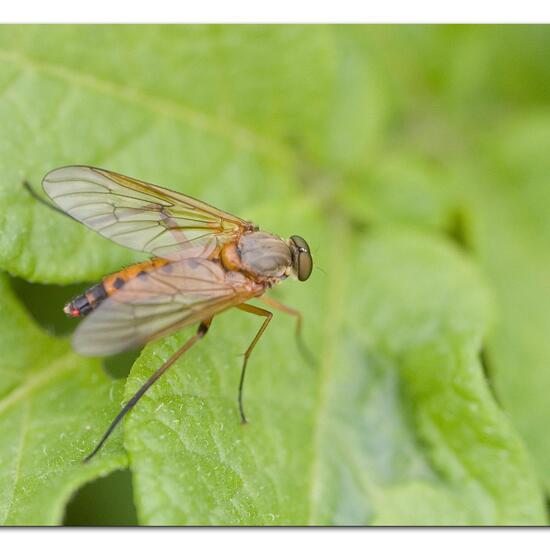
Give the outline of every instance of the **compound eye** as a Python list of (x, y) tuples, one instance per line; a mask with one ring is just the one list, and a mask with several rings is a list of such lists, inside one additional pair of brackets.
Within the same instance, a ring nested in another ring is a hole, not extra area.
[(308, 279), (312, 271), (313, 263), (312, 258), (308, 250), (307, 252), (300, 252), (298, 259), (298, 278), (300, 281), (304, 281)]
[(313, 261), (310, 252), (309, 247), (304, 239), (298, 236), (292, 236), (290, 239), (295, 246), (294, 268), (299, 281), (304, 281), (308, 279), (312, 271)]

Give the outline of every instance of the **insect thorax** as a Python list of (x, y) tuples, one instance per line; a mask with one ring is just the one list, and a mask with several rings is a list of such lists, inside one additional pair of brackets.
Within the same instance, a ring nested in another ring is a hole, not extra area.
[(259, 231), (244, 234), (239, 241), (238, 248), (242, 265), (245, 270), (255, 275), (262, 277), (282, 277), (287, 274), (292, 264), (292, 257), (290, 249), (287, 243), (280, 238), (274, 235)]

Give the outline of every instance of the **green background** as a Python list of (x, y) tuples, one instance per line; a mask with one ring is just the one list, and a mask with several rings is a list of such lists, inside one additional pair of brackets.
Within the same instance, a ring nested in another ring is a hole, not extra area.
[[(10, 525), (77, 524), (214, 525), (547, 525), (546, 493), (550, 487), (549, 393), (550, 389), (550, 28), (540, 26), (80, 26), (0, 26), (0, 510), (0, 522)], [(259, 322), (235, 310), (216, 318), (207, 337), (163, 377), (142, 400), (97, 457), (86, 466), (81, 464), (122, 403), (192, 332), (172, 335), (136, 353), (104, 360), (82, 358), (71, 351), (68, 336), (76, 324), (62, 316), (62, 305), (87, 285), (143, 256), (115, 245), (30, 199), (20, 183), (26, 178), (37, 190), (46, 171), (68, 164), (89, 164), (114, 170), (195, 196), (281, 235), (302, 234), (311, 246), (316, 268), (308, 282), (285, 281), (272, 295), (304, 312), (306, 338), (318, 361), (309, 368), (295, 347), (292, 320), (278, 313), (252, 356), (244, 398), (250, 425), (240, 426), (235, 397), (242, 355)]]

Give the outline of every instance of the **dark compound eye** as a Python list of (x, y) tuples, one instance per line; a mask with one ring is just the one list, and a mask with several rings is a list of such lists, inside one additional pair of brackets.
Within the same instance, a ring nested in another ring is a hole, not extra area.
[(297, 276), (300, 281), (304, 281), (308, 279), (311, 273), (313, 266), (313, 262), (307, 242), (302, 237), (296, 236), (292, 236), (290, 239), (295, 247), (293, 251), (293, 265)]

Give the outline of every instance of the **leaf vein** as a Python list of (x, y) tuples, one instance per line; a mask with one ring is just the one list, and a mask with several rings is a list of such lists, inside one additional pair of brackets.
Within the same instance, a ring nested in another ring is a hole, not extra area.
[(172, 119), (200, 130), (225, 138), (238, 148), (254, 150), (269, 159), (287, 163), (293, 159), (294, 155), (291, 149), (287, 145), (228, 119), (215, 118), (208, 114), (195, 108), (178, 103), (172, 100), (145, 92), (88, 74), (84, 73), (55, 64), (35, 60), (16, 52), (0, 49), (0, 61), (10, 62), (25, 68), (56, 77), (64, 81), (128, 103), (144, 107), (150, 111)]
[(7, 509), (4, 517), (1, 524), (5, 524), (10, 514), (13, 505), (16, 492), (21, 476), (21, 465), (26, 436), (28, 431), (30, 415), (31, 401), (29, 400), (24, 403), (25, 409), (22, 418), (19, 443), (18, 446), (11, 494), (9, 498), (7, 499), (8, 503)]

